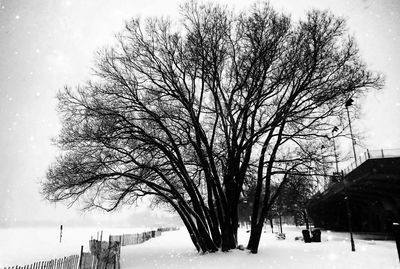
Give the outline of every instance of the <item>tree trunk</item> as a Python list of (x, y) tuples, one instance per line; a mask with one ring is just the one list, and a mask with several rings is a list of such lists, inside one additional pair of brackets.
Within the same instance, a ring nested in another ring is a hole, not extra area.
[(220, 228), (222, 228), (222, 251), (226, 252), (230, 250), (231, 249), (235, 249), (237, 245), (237, 224), (238, 226), (237, 220), (235, 224), (234, 216), (233, 218), (232, 213), (232, 211), (230, 215), (231, 216), (228, 216), (224, 226)]
[(250, 237), (247, 248), (251, 253), (255, 254), (258, 252), (258, 248), (262, 232), (263, 222), (264, 221), (261, 221), (261, 225), (259, 224), (255, 225), (257, 226), (252, 226)]
[(231, 225), (232, 224), (227, 224), (222, 232), (222, 251), (224, 251), (225, 252), (235, 248), (234, 242), (233, 231)]
[(273, 228), (273, 220), (271, 216), (269, 219), (272, 232), (273, 233), (274, 233)]
[(309, 222), (307, 212), (306, 210), (303, 210), (303, 214), (306, 225), (306, 229), (309, 230), (310, 229), (309, 224)]
[(175, 209), (180, 216), (185, 226), (189, 233), (190, 239), (191, 237), (192, 242), (196, 248), (199, 253), (201, 250), (201, 248), (195, 232), (194, 229), (193, 224), (194, 224), (190, 219), (189, 220), (190, 216), (186, 216), (188, 215), (184, 213), (184, 210), (182, 210), (177, 206), (173, 204), (172, 204)]

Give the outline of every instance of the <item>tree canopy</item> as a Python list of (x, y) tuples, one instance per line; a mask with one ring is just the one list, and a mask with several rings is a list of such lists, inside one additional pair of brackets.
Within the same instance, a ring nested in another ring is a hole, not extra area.
[(344, 104), (349, 97), (355, 98), (369, 90), (381, 88), (383, 83), (381, 76), (368, 70), (361, 60), (353, 38), (348, 35), (344, 20), (326, 11), (311, 10), (303, 20), (294, 23), (287, 15), (277, 13), (268, 3), (258, 4), (237, 14), (223, 6), (190, 1), (181, 6), (179, 22), (164, 18), (134, 19), (126, 23), (124, 30), (117, 35), (117, 44), (99, 52), (96, 61), (95, 74), (92, 80), (77, 87), (66, 87), (57, 94), (63, 129), (55, 141), (62, 153), (49, 168), (42, 189), (45, 197), (52, 201), (83, 201), (86, 207), (113, 210), (121, 205), (133, 203), (144, 196), (152, 196), (158, 202), (167, 204), (177, 212), (188, 230), (195, 247), (201, 252), (225, 251), (237, 247), (238, 204), (245, 182), (250, 179), (256, 185), (252, 211), (252, 229), (247, 249), (256, 254), (264, 220), (279, 192), (271, 193), (271, 181), (285, 182), (291, 172), (301, 173), (313, 171), (319, 165), (319, 147), (335, 125), (345, 131)]

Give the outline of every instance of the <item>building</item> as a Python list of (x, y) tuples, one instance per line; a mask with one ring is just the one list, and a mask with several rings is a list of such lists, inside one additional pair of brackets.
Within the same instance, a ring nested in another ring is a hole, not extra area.
[[(333, 184), (326, 190), (322, 193), (315, 195), (308, 205), (308, 210), (309, 216), (313, 219), (315, 227), (334, 230), (348, 230), (348, 211), (351, 216), (352, 230), (356, 232), (391, 233), (393, 222), (400, 222), (400, 154), (396, 156), (386, 154), (381, 150), (381, 154), (372, 156), (369, 151), (364, 161), (348, 173), (341, 176), (341, 180)], [(346, 207), (346, 197), (348, 200), (349, 212)]]

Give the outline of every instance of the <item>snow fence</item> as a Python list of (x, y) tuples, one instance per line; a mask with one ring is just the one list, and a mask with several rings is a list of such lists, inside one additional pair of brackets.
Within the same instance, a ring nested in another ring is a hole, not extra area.
[(117, 235), (110, 235), (108, 242), (94, 239), (89, 240), (89, 245), (90, 253), (86, 252), (83, 252), (83, 246), (81, 246), (81, 250), (79, 255), (73, 255), (63, 258), (37, 262), (27, 265), (22, 266), (16, 265), (17, 266), (4, 267), (4, 269), (120, 269), (120, 256), (121, 246), (140, 244), (152, 238), (161, 236), (162, 232), (173, 231), (177, 230), (180, 228), (168, 227), (141, 233)]

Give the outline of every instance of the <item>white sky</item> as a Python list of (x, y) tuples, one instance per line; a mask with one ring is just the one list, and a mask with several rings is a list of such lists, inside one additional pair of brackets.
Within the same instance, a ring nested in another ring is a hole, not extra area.
[[(105, 0), (68, 1), (38, 0), (27, 1), (19, 0), (0, 1), (0, 223), (28, 220), (48, 220), (75, 219), (78, 214), (75, 210), (66, 210), (63, 204), (55, 206), (41, 201), (38, 182), (45, 176), (46, 169), (56, 156), (56, 149), (51, 146), (50, 138), (56, 136), (59, 128), (55, 96), (57, 91), (65, 85), (75, 85), (89, 79), (95, 51), (113, 40), (113, 34), (122, 29), (124, 20), (139, 15), (143, 17), (150, 15), (176, 15), (178, 4), (183, 1)], [(390, 148), (400, 148), (400, 94), (398, 77), (400, 69), (400, 1), (394, 0), (371, 1), (365, 0), (273, 0), (272, 4), (276, 9), (292, 14), (293, 18), (304, 15), (309, 8), (328, 9), (347, 18), (350, 33), (355, 35), (362, 56), (370, 68), (382, 72), (386, 77), (386, 87), (380, 92), (371, 93), (365, 100), (356, 100), (361, 106), (363, 112), (359, 121), (355, 123), (366, 135), (365, 145), (371, 149)], [(249, 5), (250, 1), (221, 1), (216, 2), (228, 3), (238, 9)]]

